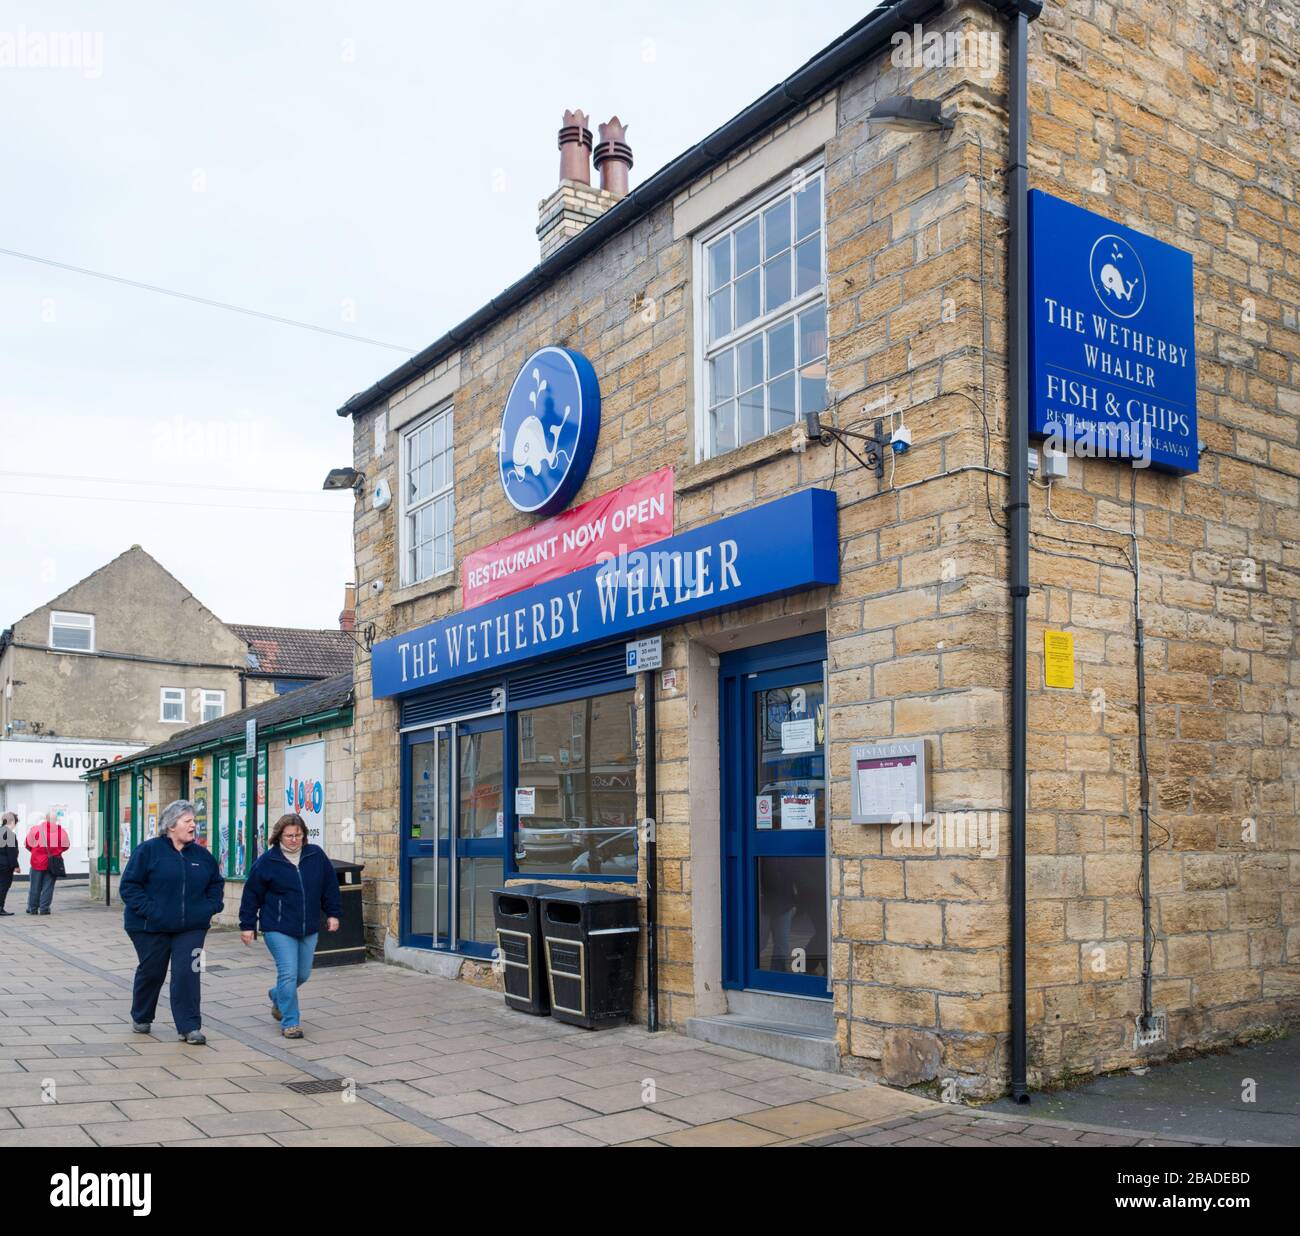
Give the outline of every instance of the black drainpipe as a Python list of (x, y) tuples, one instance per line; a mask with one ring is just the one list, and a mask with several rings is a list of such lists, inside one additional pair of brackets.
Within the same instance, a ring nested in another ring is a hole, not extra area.
[(1027, 153), (1028, 125), (1027, 76), (1028, 23), (1041, 13), (1042, 0), (998, 0), (995, 7), (1008, 18), (1008, 106), (1009, 156), (1008, 179), (1009, 240), (1008, 305), (1010, 436), (1008, 505), (1009, 539), (1009, 588), (1012, 606), (1011, 772), (1010, 963), (1011, 992), (1011, 1097), (1017, 1103), (1028, 1104), (1026, 998), (1026, 861), (1027, 603), (1029, 592), (1028, 420), (1029, 416)]
[(648, 1030), (656, 1033), (659, 1029), (657, 935), (657, 903), (658, 883), (657, 860), (657, 719), (655, 670), (644, 674), (646, 748), (645, 803), (646, 808), (645, 841), (647, 881), (646, 896), (647, 934), (647, 990)]

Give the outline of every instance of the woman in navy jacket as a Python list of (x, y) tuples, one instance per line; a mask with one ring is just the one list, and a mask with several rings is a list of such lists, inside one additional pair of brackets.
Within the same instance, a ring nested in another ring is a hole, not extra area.
[(171, 963), (170, 999), (172, 1015), (180, 1039), (191, 1044), (204, 1044), (200, 1012), (200, 958), (211, 919), (223, 909), (223, 882), (216, 860), (207, 848), (195, 842), (195, 808), (192, 802), (180, 799), (167, 805), (160, 818), (159, 835), (135, 847), (120, 880), (119, 893), (124, 905), (124, 925), (140, 960), (135, 974), (131, 1015), (134, 1032), (149, 1034), (163, 980)]
[(341, 906), (337, 875), (323, 848), (307, 842), (307, 828), (300, 814), (290, 813), (280, 816), (273, 829), (268, 850), (257, 859), (245, 885), (240, 908), (241, 939), (250, 946), (259, 925), (277, 968), (277, 985), (268, 991), (273, 1016), (282, 1023), (282, 1033), (285, 1038), (302, 1039), (297, 989), (310, 978), (322, 912), (329, 932), (338, 931)]

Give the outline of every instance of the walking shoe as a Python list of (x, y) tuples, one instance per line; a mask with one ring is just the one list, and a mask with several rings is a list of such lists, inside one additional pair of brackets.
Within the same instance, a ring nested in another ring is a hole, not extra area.
[(39, 911), (39, 914), (43, 916), (47, 916), (51, 914), (51, 910), (47, 909), (43, 909)]
[(33, 909), (28, 909), (24, 912), (29, 915), (36, 915), (37, 911)]
[(206, 1038), (201, 1030), (193, 1030), (185, 1034), (179, 1035), (178, 1040), (193, 1045), (202, 1045), (206, 1044)]
[(287, 1026), (282, 1028), (282, 1036), (288, 1039), (303, 1039), (303, 1032), (301, 1028), (296, 1026)]
[(133, 1032), (141, 1034), (147, 1034), (151, 1033), (151, 1023), (139, 1022), (132, 1021), (132, 1026)]
[(273, 998), (271, 1001), (271, 1009), (273, 1018), (277, 1021), (282, 1021), (282, 1014)]
[(4, 909), (0, 909), (0, 916), (13, 916), (15, 912), (10, 912)]

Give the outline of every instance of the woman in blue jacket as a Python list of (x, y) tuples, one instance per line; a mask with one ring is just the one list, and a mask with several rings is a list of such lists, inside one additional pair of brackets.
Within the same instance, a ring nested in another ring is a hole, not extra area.
[(241, 939), (250, 947), (259, 925), (277, 968), (277, 985), (268, 991), (273, 1016), (282, 1023), (282, 1033), (285, 1038), (302, 1039), (297, 991), (310, 978), (322, 912), (326, 916), (328, 932), (338, 931), (341, 906), (337, 875), (323, 848), (307, 842), (307, 828), (300, 814), (290, 813), (281, 816), (272, 830), (269, 849), (257, 859), (245, 885), (240, 908)]
[(171, 963), (170, 1001), (173, 1020), (181, 1041), (197, 1045), (207, 1042), (201, 1030), (200, 999), (201, 954), (211, 919), (223, 909), (223, 882), (216, 860), (207, 848), (195, 842), (195, 808), (192, 802), (180, 800), (168, 804), (162, 812), (158, 836), (135, 847), (118, 887), (124, 906), (124, 925), (140, 960), (134, 978), (131, 1018), (135, 1033), (150, 1033), (163, 980)]

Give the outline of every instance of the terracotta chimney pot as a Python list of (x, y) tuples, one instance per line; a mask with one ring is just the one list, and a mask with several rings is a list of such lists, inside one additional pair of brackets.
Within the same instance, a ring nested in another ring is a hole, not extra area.
[(579, 109), (564, 111), (563, 126), (559, 131), (558, 144), (561, 153), (560, 168), (560, 180), (576, 181), (583, 184), (590, 184), (590, 157), (592, 149), (592, 134), (589, 126), (589, 117)]
[(629, 172), (633, 164), (632, 150), (626, 141), (626, 127), (615, 114), (609, 122), (599, 125), (600, 141), (594, 151), (594, 163), (601, 176), (601, 189), (620, 197), (626, 196), (629, 190)]

